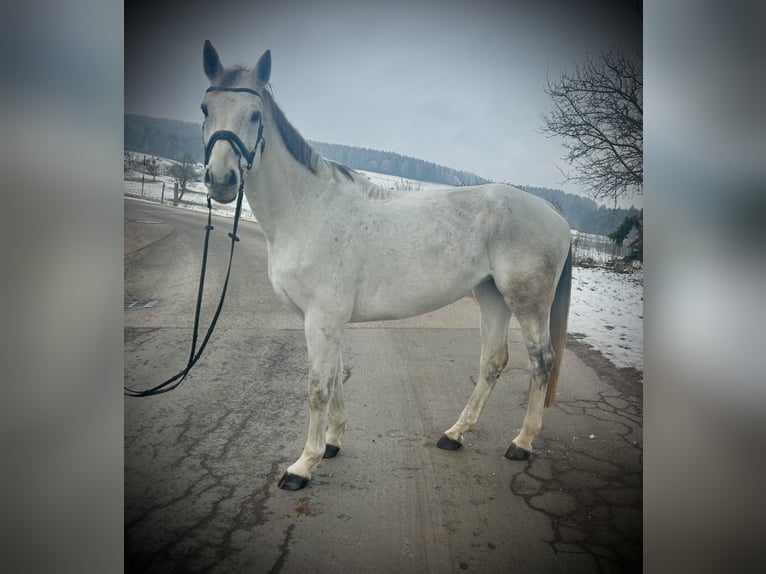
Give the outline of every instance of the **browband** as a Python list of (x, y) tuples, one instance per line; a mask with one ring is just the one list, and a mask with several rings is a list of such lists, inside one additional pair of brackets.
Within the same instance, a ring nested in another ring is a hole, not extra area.
[(237, 87), (229, 88), (231, 87), (210, 86), (206, 91), (206, 93), (217, 91), (241, 92), (245, 93), (249, 93), (258, 97), (262, 97), (260, 93), (253, 89), (242, 87)]

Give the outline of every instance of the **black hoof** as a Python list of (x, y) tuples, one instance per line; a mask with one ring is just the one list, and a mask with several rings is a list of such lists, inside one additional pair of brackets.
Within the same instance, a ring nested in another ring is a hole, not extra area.
[(278, 483), (279, 488), (285, 490), (294, 491), (302, 489), (309, 483), (309, 479), (296, 475), (285, 472), (280, 479)]
[(325, 454), (324, 452), (323, 458), (334, 458), (339, 453), (340, 449), (340, 447), (329, 444), (326, 444)]
[(529, 451), (518, 446), (514, 443), (512, 443), (506, 452), (505, 457), (510, 460), (515, 460), (520, 461), (529, 459), (532, 453)]
[(443, 434), (437, 443), (437, 447), (443, 449), (452, 451), (457, 450), (462, 446), (461, 442), (454, 440)]

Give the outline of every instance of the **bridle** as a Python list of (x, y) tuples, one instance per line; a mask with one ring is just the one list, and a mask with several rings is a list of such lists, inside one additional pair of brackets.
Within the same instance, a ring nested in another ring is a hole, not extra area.
[[(213, 133), (205, 146), (205, 168), (207, 168), (213, 146), (220, 140), (228, 141), (237, 155), (240, 174), (240, 180), (232, 232), (229, 235), (231, 243), (228, 267), (219, 302), (206, 334), (198, 350), (197, 342), (207, 260), (210, 233), (214, 228), (212, 224), (212, 207), (210, 194), (207, 198), (208, 216), (203, 251), (203, 255), (195, 314), (191, 350), (186, 367), (177, 374), (156, 386), (145, 390), (135, 390), (124, 386), (124, 394), (133, 397), (145, 397), (164, 393), (174, 389), (181, 384), (193, 366), (199, 359), (211, 336), (222, 309), (230, 276), (235, 243), (239, 241), (237, 231), (241, 213), (244, 190), (244, 172), (252, 168), (258, 146), (261, 145), (261, 156), (265, 149), (265, 141), (263, 137), (263, 122), (261, 118), (256, 142), (252, 150), (249, 150), (237, 134), (228, 130), (220, 130)], [(251, 88), (230, 88), (211, 86), (205, 92), (225, 91), (250, 93), (261, 98), (261, 94)], [(242, 166), (242, 157), (247, 161), (246, 166)]]
[[(219, 140), (224, 140), (228, 141), (240, 159), (243, 158), (247, 161), (246, 168), (251, 169), (259, 143), (261, 147), (261, 154), (263, 154), (265, 149), (265, 141), (263, 137), (263, 130), (264, 128), (262, 118), (259, 124), (257, 140), (252, 150), (248, 149), (239, 136), (233, 132), (228, 130), (220, 130), (212, 133), (205, 147), (205, 167), (207, 167), (213, 147)], [(206, 91), (206, 93), (222, 91), (232, 92), (247, 93), (257, 96), (262, 99), (262, 95), (254, 89), (241, 87), (239, 88), (231, 88), (216, 86), (211, 86)], [(243, 170), (240, 165), (241, 176), (243, 174)], [(244, 187), (241, 182), (240, 188)]]

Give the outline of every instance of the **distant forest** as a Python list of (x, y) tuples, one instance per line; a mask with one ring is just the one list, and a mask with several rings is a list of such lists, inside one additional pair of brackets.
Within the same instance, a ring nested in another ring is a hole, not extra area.
[[(391, 152), (308, 140), (323, 157), (355, 169), (370, 171), (412, 179), (458, 186), (483, 184), (491, 181), (472, 173), (458, 170)], [(158, 156), (178, 161), (186, 154), (196, 162), (203, 163), (202, 124), (130, 114), (124, 114), (124, 150)], [(615, 209), (598, 205), (594, 200), (554, 189), (542, 188), (513, 184), (552, 203), (564, 216), (572, 228), (587, 233), (607, 234), (617, 228), (627, 216), (640, 213), (635, 209)]]
[(201, 164), (204, 160), (204, 152), (202, 140), (202, 127), (200, 123), (187, 122), (129, 114), (124, 114), (124, 150), (160, 156), (179, 162), (185, 154)]

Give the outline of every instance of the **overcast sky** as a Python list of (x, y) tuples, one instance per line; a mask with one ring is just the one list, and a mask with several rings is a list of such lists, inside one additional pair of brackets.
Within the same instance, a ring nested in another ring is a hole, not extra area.
[(188, 0), (184, 1), (125, 2), (125, 112), (201, 122), (200, 102), (208, 82), (202, 70), (203, 40), (210, 39), (225, 65), (253, 65), (266, 48), (272, 50), (272, 85), (280, 105), (296, 128), (308, 139), (393, 151), (509, 183), (581, 191), (566, 183), (557, 166), (566, 170), (560, 141), (540, 135), (541, 115), (549, 104), (543, 90), (547, 74), (552, 80), (590, 55), (618, 46), (628, 53), (641, 52), (642, 22), (635, 0), (463, 1), (382, 0), (377, 2), (345, 0), (295, 1), (226, 0), (217, 2)]

